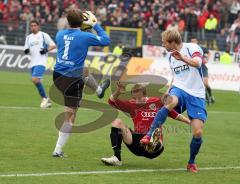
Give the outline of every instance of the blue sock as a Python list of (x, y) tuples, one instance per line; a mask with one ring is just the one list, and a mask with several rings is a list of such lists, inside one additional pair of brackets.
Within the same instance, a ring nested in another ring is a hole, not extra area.
[(153, 121), (149, 131), (148, 131), (147, 135), (150, 136), (152, 135), (153, 131), (157, 128), (158, 128), (165, 122), (167, 117), (169, 113), (169, 111), (166, 107), (162, 107), (157, 113)]
[(42, 98), (47, 98), (44, 88), (41, 82), (38, 83), (34, 85), (37, 87), (39, 93)]
[(199, 138), (194, 138), (193, 136), (190, 146), (190, 158), (188, 163), (190, 164), (194, 164), (195, 162), (195, 158), (199, 151), (202, 143), (203, 142), (201, 137)]

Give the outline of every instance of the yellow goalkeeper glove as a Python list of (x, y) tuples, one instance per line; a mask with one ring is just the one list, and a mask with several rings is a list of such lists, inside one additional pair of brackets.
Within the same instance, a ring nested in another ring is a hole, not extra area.
[(81, 30), (85, 31), (89, 29), (93, 29), (92, 28), (97, 22), (97, 20), (94, 14), (90, 11), (86, 11), (84, 12), (83, 13), (83, 22), (81, 28)]

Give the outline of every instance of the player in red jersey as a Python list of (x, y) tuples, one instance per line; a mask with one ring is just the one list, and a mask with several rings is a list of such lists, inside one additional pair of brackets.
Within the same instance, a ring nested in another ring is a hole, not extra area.
[[(142, 156), (151, 159), (155, 158), (163, 152), (164, 148), (162, 144), (162, 128), (158, 129), (153, 133), (154, 145), (150, 146), (149, 145), (145, 146), (141, 145), (140, 142), (141, 138), (147, 133), (155, 116), (157, 112), (163, 105), (161, 98), (155, 97), (146, 97), (146, 89), (143, 85), (139, 84), (134, 85), (131, 91), (132, 99), (128, 100), (123, 100), (117, 99), (121, 94), (125, 92), (125, 86), (117, 81), (117, 89), (111, 96), (109, 100), (109, 104), (118, 109), (124, 112), (129, 113), (133, 121), (134, 125), (134, 130), (132, 130), (125, 125), (121, 119), (115, 119), (112, 123), (111, 133), (110, 135), (112, 146), (114, 153), (113, 157), (105, 158), (100, 159), (102, 162), (108, 165), (113, 165), (118, 166), (122, 165), (121, 156), (121, 145), (123, 141), (130, 151), (134, 154), (138, 156)], [(189, 124), (190, 120), (182, 115), (177, 113), (174, 109), (169, 113), (169, 117)]]

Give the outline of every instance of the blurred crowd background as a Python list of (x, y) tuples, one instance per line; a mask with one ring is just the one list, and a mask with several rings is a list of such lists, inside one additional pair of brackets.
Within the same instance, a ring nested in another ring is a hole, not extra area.
[(144, 34), (143, 44), (156, 45), (160, 45), (161, 39), (159, 39), (160, 32), (166, 29), (175, 28), (180, 31), (185, 41), (189, 41), (193, 37), (197, 37), (202, 45), (204, 45), (208, 48), (222, 51), (231, 50), (231, 52), (238, 52), (240, 47), (240, 0), (120, 0), (32, 0), (0, 0), (0, 41), (2, 44), (23, 45), (25, 35), (29, 33), (29, 21), (35, 18), (40, 21), (42, 30), (48, 32), (53, 38), (57, 30), (66, 28), (67, 23), (65, 13), (68, 9), (76, 7), (85, 10), (89, 10), (95, 13), (101, 26), (110, 26), (134, 28), (143, 28)]

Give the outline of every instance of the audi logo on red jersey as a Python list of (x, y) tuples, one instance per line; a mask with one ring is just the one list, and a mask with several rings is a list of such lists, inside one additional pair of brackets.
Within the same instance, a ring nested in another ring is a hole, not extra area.
[(156, 112), (143, 112), (145, 111), (141, 112), (142, 117), (149, 118), (154, 118), (156, 116)]

